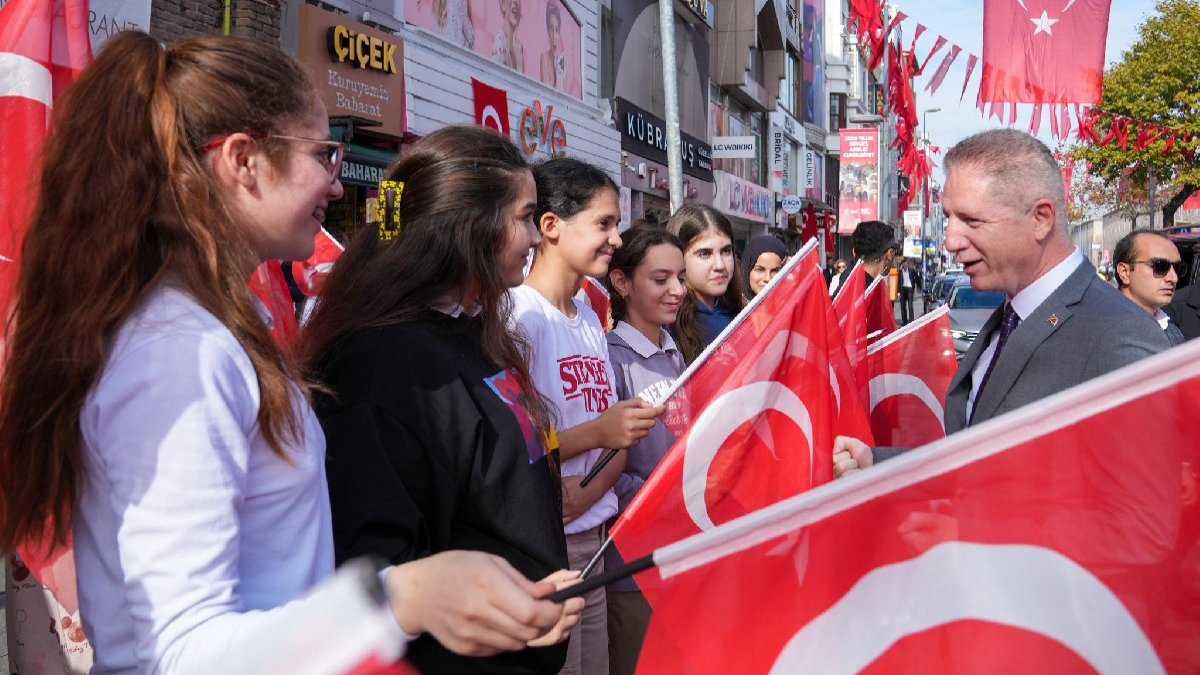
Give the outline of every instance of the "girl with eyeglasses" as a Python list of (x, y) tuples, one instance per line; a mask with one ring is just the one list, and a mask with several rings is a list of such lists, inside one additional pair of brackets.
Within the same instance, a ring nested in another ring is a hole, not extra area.
[[(242, 38), (198, 38), (165, 48), (144, 33), (124, 32), (107, 43), (97, 59), (55, 106), (54, 132), (45, 149), (40, 194), (24, 244), (15, 313), (8, 327), (0, 425), (0, 553), (24, 543), (61, 544), (73, 537), (82, 622), (96, 654), (92, 673), (214, 673), (269, 641), (309, 606), (302, 594), (333, 572), (334, 549), (325, 476), (325, 443), (297, 365), (276, 347), (246, 281), (265, 259), (306, 259), (329, 204), (344, 194), (336, 176), (341, 153), (315, 89), (297, 62), (279, 50)], [(533, 598), (554, 588), (519, 579), (495, 557), (460, 551), (394, 567), (383, 573), (398, 627), (410, 635), (428, 631), (461, 652), (484, 653), (520, 646), (560, 621), (562, 607)]]

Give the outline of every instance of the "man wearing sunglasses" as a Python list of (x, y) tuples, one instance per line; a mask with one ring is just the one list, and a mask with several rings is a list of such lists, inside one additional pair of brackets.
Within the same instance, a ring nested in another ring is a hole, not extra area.
[(1175, 244), (1159, 230), (1139, 229), (1131, 232), (1122, 238), (1114, 248), (1113, 256), (1119, 291), (1152, 316), (1160, 325), (1173, 346), (1184, 343), (1184, 335), (1163, 310), (1173, 299), (1178, 281), (1186, 271)]

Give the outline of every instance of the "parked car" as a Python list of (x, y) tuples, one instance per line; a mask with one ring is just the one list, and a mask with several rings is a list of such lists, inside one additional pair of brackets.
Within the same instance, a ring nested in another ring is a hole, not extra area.
[(956, 271), (948, 271), (938, 275), (934, 280), (929, 291), (929, 301), (931, 306), (938, 307), (945, 303), (953, 285), (956, 281), (965, 278), (961, 270)]
[(1001, 291), (977, 291), (971, 287), (969, 278), (963, 276), (954, 281), (947, 300), (951, 330), (951, 336), (954, 342), (957, 360), (961, 360), (994, 310), (1004, 302), (1005, 294)]

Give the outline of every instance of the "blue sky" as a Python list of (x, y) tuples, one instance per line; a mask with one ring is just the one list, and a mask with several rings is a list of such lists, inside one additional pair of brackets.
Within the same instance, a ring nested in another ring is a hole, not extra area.
[[(966, 70), (967, 52), (982, 57), (983, 0), (896, 0), (898, 8), (910, 17), (902, 23), (905, 42), (910, 41), (918, 23), (927, 27), (916, 49), (919, 56), (926, 55), (939, 34), (963, 49), (940, 88), (932, 95), (923, 89), (949, 48), (949, 44), (937, 54), (923, 76), (916, 79), (915, 85), (918, 107), (922, 111), (939, 107), (941, 111), (924, 116), (932, 145), (945, 148), (974, 133), (999, 126), (999, 122), (993, 118), (990, 122), (974, 107), (980, 68), (976, 67), (971, 84), (961, 103), (959, 99)], [(1155, 13), (1154, 0), (1113, 0), (1106, 47), (1106, 63), (1111, 64), (1120, 60), (1121, 54), (1133, 44), (1137, 37), (1137, 27), (1149, 16)], [(1055, 142), (1051, 136), (1048, 122), (1044, 115), (1039, 137), (1053, 147)], [(1029, 105), (1020, 110), (1016, 128), (1029, 129)], [(1018, 11), (1017, 0), (1010, 0)]]

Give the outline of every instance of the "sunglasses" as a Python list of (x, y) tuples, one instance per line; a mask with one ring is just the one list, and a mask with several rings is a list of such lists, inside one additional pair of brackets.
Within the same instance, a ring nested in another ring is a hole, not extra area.
[[(312, 143), (326, 148), (325, 152), (317, 156), (318, 161), (325, 167), (332, 180), (337, 178), (347, 150), (346, 145), (340, 142), (326, 139), (317, 139), (277, 134), (247, 133), (252, 138), (272, 138), (282, 140)], [(205, 153), (221, 146), (230, 136), (226, 135), (197, 148), (198, 152)]]
[(1130, 264), (1148, 264), (1155, 278), (1162, 278), (1166, 276), (1171, 269), (1174, 269), (1178, 278), (1183, 278), (1186, 271), (1186, 264), (1181, 261), (1174, 262), (1161, 258), (1154, 258), (1135, 262)]

